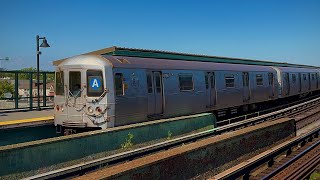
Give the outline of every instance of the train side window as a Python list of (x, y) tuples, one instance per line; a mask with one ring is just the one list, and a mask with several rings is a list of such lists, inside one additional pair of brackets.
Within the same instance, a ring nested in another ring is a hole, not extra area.
[(123, 78), (123, 74), (121, 73), (115, 73), (115, 90), (116, 96), (123, 96), (124, 94)]
[(153, 93), (152, 80), (151, 73), (147, 73), (147, 81), (148, 93)]
[(306, 81), (307, 79), (306, 74), (303, 74), (303, 80)]
[(315, 80), (315, 74), (310, 75), (312, 76), (312, 80)]
[(179, 81), (180, 91), (192, 91), (194, 87), (192, 74), (179, 74)]
[(103, 78), (102, 71), (100, 70), (87, 70), (87, 96), (92, 97), (96, 97), (100, 96), (103, 92), (104, 91)]
[(55, 88), (56, 86), (55, 93), (57, 95), (64, 95), (64, 72), (62, 71), (58, 71), (60, 72), (56, 72), (56, 84)]
[(257, 74), (256, 77), (256, 82), (257, 86), (263, 86), (263, 78), (262, 74)]
[(273, 79), (274, 81), (273, 74), (274, 73), (268, 73), (268, 77), (269, 85), (273, 85)]
[(234, 75), (225, 75), (225, 84), (226, 88), (234, 88), (235, 86), (235, 80)]
[(292, 74), (292, 82), (295, 83), (296, 81), (296, 75), (294, 74)]

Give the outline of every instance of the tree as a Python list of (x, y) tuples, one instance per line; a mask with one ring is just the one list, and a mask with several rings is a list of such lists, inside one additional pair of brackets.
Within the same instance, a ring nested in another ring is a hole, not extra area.
[(4, 81), (0, 83), (0, 99), (3, 98), (4, 98), (4, 93), (9, 93), (13, 94), (14, 92), (14, 85), (7, 81)]
[[(32, 79), (36, 79), (37, 78), (36, 75), (37, 75), (36, 72), (37, 72), (36, 68), (35, 68), (29, 67), (31, 68), (24, 68), (19, 71), (26, 72), (33, 72), (32, 75)], [(20, 81), (22, 79), (30, 79), (30, 73), (19, 73), (19, 77)], [(49, 82), (54, 80), (54, 74), (52, 73), (47, 73), (46, 76), (46, 80)], [(41, 69), (40, 72), (40, 80), (43, 80), (43, 73)]]
[[(30, 73), (19, 73), (18, 78), (21, 80), (25, 80), (30, 79)], [(29, 67), (31, 68), (23, 68), (19, 71), (26, 72), (36, 72), (36, 68)], [(33, 73), (32, 78), (33, 79), (37, 78), (36, 77), (36, 73)]]

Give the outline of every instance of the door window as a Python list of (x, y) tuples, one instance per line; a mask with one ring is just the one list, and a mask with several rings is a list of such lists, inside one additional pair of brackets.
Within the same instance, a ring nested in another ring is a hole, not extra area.
[(270, 86), (274, 85), (273, 84), (273, 79), (274, 81), (273, 74), (274, 73), (268, 73), (268, 81)]
[(123, 74), (121, 73), (116, 73), (115, 76), (115, 90), (116, 96), (123, 96), (124, 94), (123, 79)]
[(156, 91), (157, 93), (161, 93), (161, 78), (160, 73), (155, 73), (154, 76), (155, 74), (155, 79)]
[(292, 82), (295, 83), (296, 81), (296, 75), (294, 74), (292, 74)]
[(69, 74), (69, 90), (71, 95), (74, 96), (81, 96), (81, 72), (79, 71), (70, 71)]
[(243, 72), (243, 87), (248, 87), (249, 85), (249, 76), (248, 72)]
[(214, 75), (213, 73), (210, 77), (211, 84), (211, 88), (214, 88), (215, 86)]
[(148, 93), (153, 93), (152, 80), (152, 78), (151, 73), (147, 73), (147, 83)]
[(206, 73), (205, 75), (205, 79), (206, 89), (210, 88), (209, 87), (208, 74), (210, 73)]

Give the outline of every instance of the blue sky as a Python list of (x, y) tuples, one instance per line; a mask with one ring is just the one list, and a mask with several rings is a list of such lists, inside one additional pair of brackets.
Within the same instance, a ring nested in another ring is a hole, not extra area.
[(36, 35), (45, 36), (51, 48), (41, 49), (41, 69), (53, 70), (52, 61), (115, 45), (124, 47), (152, 49), (201, 54), (277, 61), (320, 66), (320, 0), (314, 0), (267, 0), (263, 1), (251, 0), (235, 0), (171, 1), (167, 0), (157, 1), (119, 1), (89, 0), (85, 1), (75, 0), (57, 0), (53, 1), (45, 0), (20, 1), (16, 0), (0, 0), (0, 59), (7, 56), (12, 59), (8, 62), (1, 62), (3, 67), (10, 69), (18, 69), (26, 67), (36, 67)]

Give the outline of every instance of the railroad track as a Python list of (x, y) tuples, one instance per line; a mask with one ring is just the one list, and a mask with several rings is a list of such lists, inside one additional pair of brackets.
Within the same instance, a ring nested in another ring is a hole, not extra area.
[[(270, 113), (277, 111), (294, 106), (300, 104), (304, 103), (302, 102), (307, 102), (313, 99), (315, 99), (319, 98), (319, 95), (315, 95), (315, 96), (310, 97), (293, 102), (286, 104), (274, 107), (275, 108), (271, 108), (264, 110), (255, 112), (243, 115), (242, 115), (235, 117), (223, 120), (217, 122), (217, 126), (222, 126), (245, 120), (248, 119), (261, 116), (262, 115)], [(300, 107), (298, 108), (303, 109), (303, 107)], [(296, 112), (299, 113), (299, 111)], [(294, 115), (293, 113), (292, 115)]]
[[(285, 158), (279, 162), (278, 163), (283, 165), (281, 165), (271, 172), (262, 178), (263, 179), (267, 180), (268, 179), (284, 179), (288, 180), (293, 179), (306, 179), (317, 166), (320, 162), (320, 142), (319, 138), (315, 138), (316, 142), (308, 142), (309, 146), (307, 145), (301, 147)], [(260, 179), (259, 176), (258, 179)]]
[(320, 126), (318, 128), (305, 135), (295, 138), (287, 142), (281, 144), (264, 153), (236, 166), (213, 177), (212, 179), (236, 179), (241, 177), (244, 179), (276, 179), (274, 180), (283, 179), (303, 179), (307, 177), (317, 166), (320, 162)]
[[(283, 179), (305, 179), (320, 163), (320, 127), (319, 127), (310, 132), (302, 135), (271, 149), (265, 153), (248, 160), (249, 164), (245, 162), (234, 167), (213, 177), (213, 179), (235, 179), (241, 177), (244, 179), (276, 179), (274, 180)], [(305, 107), (308, 111), (299, 110), (289, 115), (289, 117), (294, 116), (296, 117), (296, 125), (298, 130), (320, 118), (320, 109), (315, 103), (313, 106)]]
[(235, 130), (245, 127), (264, 122), (264, 121), (273, 120), (284, 117), (295, 116), (299, 113), (305, 112), (315, 108), (320, 105), (320, 98), (312, 100), (277, 111), (266, 114), (261, 115), (261, 116), (248, 119), (230, 124), (206, 131), (174, 139), (144, 147), (114, 155), (71, 166), (41, 174), (27, 178), (28, 179), (61, 179), (73, 177), (90, 172), (94, 171), (103, 167), (109, 166), (123, 162), (129, 161), (140, 157), (164, 150), (167, 150), (184, 144), (193, 142), (216, 135)]

